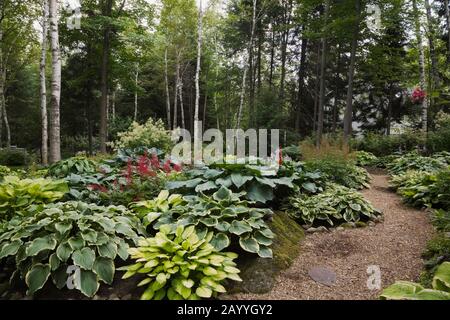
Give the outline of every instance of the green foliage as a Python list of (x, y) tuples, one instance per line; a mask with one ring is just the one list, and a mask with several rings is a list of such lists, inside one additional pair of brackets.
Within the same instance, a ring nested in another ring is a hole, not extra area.
[(68, 276), (68, 266), (78, 266), (81, 270), (79, 277), (74, 279), (75, 287), (85, 295), (91, 297), (98, 291), (100, 281), (110, 285), (114, 279), (115, 267), (114, 260), (119, 256), (124, 262), (128, 257), (127, 251), (130, 244), (136, 244), (139, 234), (146, 235), (138, 219), (123, 207), (102, 207), (81, 202), (67, 202), (34, 207), (28, 216), (22, 219), (16, 219), (7, 224), (3, 232), (0, 236), (0, 259), (6, 259), (8, 263), (14, 264), (17, 271), (11, 277), (18, 275), (25, 281), (28, 287), (27, 295), (31, 295), (43, 288), (50, 277), (57, 289), (62, 289), (66, 284)]
[(48, 170), (48, 174), (53, 177), (59, 178), (63, 178), (68, 176), (71, 174), (75, 174), (79, 175), (95, 173), (97, 168), (97, 163), (89, 159), (82, 157), (74, 157), (64, 160), (60, 161), (50, 166)]
[(139, 247), (129, 249), (130, 256), (138, 263), (118, 269), (127, 271), (122, 278), (126, 279), (136, 274), (145, 274), (145, 279), (140, 282), (139, 286), (149, 285), (140, 298), (144, 300), (160, 300), (166, 297), (171, 300), (180, 300), (185, 299), (194, 300), (213, 297), (218, 293), (223, 293), (227, 290), (221, 283), (226, 279), (231, 279), (237, 281), (242, 281), (238, 274), (240, 272), (233, 261), (238, 255), (230, 252), (226, 253), (219, 252), (210, 242), (214, 236), (212, 232), (200, 235), (196, 232), (193, 226), (185, 228), (181, 226), (177, 227), (175, 234), (171, 233), (171, 228), (167, 226), (162, 226), (154, 238), (150, 238), (139, 241)]
[(389, 183), (389, 187), (393, 190), (395, 191), (403, 187), (411, 187), (417, 185), (419, 185), (424, 178), (428, 175), (428, 173), (424, 171), (410, 170), (403, 173), (396, 175), (392, 176)]
[(11, 174), (11, 169), (9, 167), (0, 165), (0, 180), (4, 178), (3, 177)]
[(302, 156), (301, 150), (299, 146), (295, 145), (291, 145), (282, 149), (283, 156), (289, 156), (292, 160), (296, 161), (300, 161)]
[(443, 157), (438, 157), (434, 158), (421, 156), (414, 152), (404, 155), (393, 160), (387, 167), (391, 175), (397, 175), (403, 173), (407, 171), (412, 170), (431, 172), (439, 170), (444, 168), (449, 165)]
[(351, 161), (342, 159), (324, 158), (323, 159), (311, 160), (306, 162), (306, 169), (312, 171), (318, 171), (323, 173), (325, 180), (339, 184), (340, 184), (349, 188), (358, 189), (369, 188), (371, 178), (366, 169), (357, 166)]
[(299, 178), (297, 172), (292, 168), (288, 170), (278, 170), (275, 168), (261, 165), (218, 163), (202, 168), (196, 168), (186, 172), (186, 176), (190, 179), (182, 181), (172, 181), (167, 183), (166, 189), (180, 191), (184, 193), (212, 193), (222, 187), (230, 188), (232, 191), (237, 192), (245, 191), (244, 195), (248, 200), (263, 203), (273, 200), (275, 198), (274, 191), (281, 189), (294, 189), (294, 180)]
[(133, 122), (128, 131), (117, 134), (118, 138), (113, 145), (115, 149), (131, 149), (140, 147), (157, 148), (167, 152), (169, 152), (173, 144), (171, 139), (171, 135), (169, 131), (165, 129), (165, 125), (161, 120), (155, 121), (150, 117), (145, 124), (141, 125), (135, 122)]
[(383, 291), (380, 298), (384, 300), (450, 300), (450, 262), (445, 262), (440, 265), (435, 274), (432, 283), (432, 289), (426, 289), (422, 286), (416, 283), (404, 281), (399, 281), (385, 289)]
[(322, 193), (311, 196), (307, 196), (302, 194), (298, 194), (289, 198), (286, 206), (289, 214), (294, 218), (300, 220), (300, 222), (310, 225), (327, 223), (332, 226), (337, 223), (365, 221), (372, 219), (381, 214), (381, 213), (372, 206), (360, 193), (340, 185), (331, 185)]
[(421, 132), (412, 131), (401, 134), (391, 135), (390, 136), (369, 132), (364, 137), (352, 141), (352, 147), (357, 150), (370, 152), (377, 156), (386, 156), (398, 152), (407, 152), (412, 151), (425, 144), (425, 140), (424, 136)]
[(435, 210), (435, 211), (432, 217), (432, 222), (438, 231), (446, 232), (450, 232), (450, 212), (445, 210)]
[(24, 166), (28, 164), (29, 162), (30, 157), (27, 151), (23, 149), (15, 148), (6, 148), (4, 149), (0, 149), (0, 165), (13, 166)]
[(169, 196), (164, 190), (155, 201), (135, 203), (132, 207), (143, 219), (143, 223), (147, 226), (151, 224), (157, 230), (163, 225), (169, 225), (174, 233), (179, 225), (186, 226), (194, 225), (199, 233), (203, 234), (212, 229), (215, 233), (211, 243), (220, 251), (237, 242), (243, 250), (256, 254), (264, 258), (272, 258), (271, 246), (274, 235), (264, 220), (273, 213), (268, 209), (248, 208), (249, 202), (239, 198), (244, 195), (232, 193), (229, 189), (223, 187), (211, 196), (186, 196), (182, 198), (178, 195)]
[(405, 202), (411, 205), (419, 207), (428, 207), (450, 209), (450, 168), (433, 173), (429, 173), (411, 177), (411, 179), (403, 183), (404, 186), (400, 187), (397, 191), (403, 198)]
[(0, 184), (0, 219), (8, 219), (16, 215), (20, 215), (25, 213), (23, 210), (33, 204), (42, 204), (54, 202), (62, 198), (69, 190), (67, 183), (62, 180), (53, 180), (40, 178), (38, 179), (21, 179), (15, 176), (6, 176)]
[(427, 145), (427, 149), (433, 152), (446, 151), (450, 151), (450, 115), (441, 111), (437, 114), (436, 121), (436, 129), (428, 134)]
[(356, 151), (356, 164), (359, 166), (372, 166), (377, 164), (378, 160), (378, 158), (372, 153), (364, 151)]

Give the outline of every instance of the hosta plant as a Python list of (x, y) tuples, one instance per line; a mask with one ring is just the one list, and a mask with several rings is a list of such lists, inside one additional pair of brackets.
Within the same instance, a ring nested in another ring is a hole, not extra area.
[(387, 165), (390, 175), (398, 175), (406, 172), (410, 170), (422, 171), (431, 172), (437, 171), (445, 168), (448, 164), (441, 159), (437, 158), (420, 156), (416, 153), (410, 153), (403, 156), (394, 159), (391, 163)]
[(139, 235), (146, 235), (138, 218), (123, 207), (102, 207), (81, 202), (68, 202), (30, 208), (32, 214), (22, 219), (14, 219), (6, 225), (0, 237), (0, 260), (5, 260), (15, 266), (16, 270), (12, 277), (19, 276), (27, 285), (28, 289), (27, 294), (31, 295), (43, 288), (47, 281), (52, 281), (57, 288), (62, 289), (66, 284), (69, 275), (67, 269), (73, 265), (81, 271), (75, 274), (74, 284), (76, 288), (88, 297), (92, 297), (97, 291), (101, 282), (111, 284), (115, 273), (115, 259), (119, 258), (125, 261), (128, 257), (128, 251), (129, 245), (136, 245)]
[(130, 248), (128, 251), (136, 263), (119, 269), (126, 271), (123, 277), (125, 279), (138, 274), (142, 274), (146, 277), (140, 282), (138, 286), (147, 286), (141, 297), (142, 300), (160, 300), (166, 298), (172, 300), (210, 298), (227, 291), (221, 283), (226, 279), (242, 281), (239, 276), (240, 270), (236, 268), (236, 263), (232, 260), (237, 258), (237, 254), (229, 252), (225, 253), (218, 251), (210, 242), (213, 237), (213, 232), (201, 235), (196, 233), (194, 226), (186, 227), (178, 226), (174, 235), (170, 226), (162, 226), (154, 238), (141, 239), (137, 248)]
[(72, 174), (76, 174), (80, 175), (89, 174), (95, 173), (97, 169), (97, 163), (89, 159), (82, 157), (74, 157), (64, 160), (60, 161), (50, 166), (48, 170), (48, 175), (54, 177), (59, 178), (63, 178)]
[[(234, 242), (239, 245), (245, 251), (256, 254), (264, 258), (272, 258), (272, 252), (270, 248), (274, 235), (264, 220), (272, 215), (272, 211), (268, 209), (252, 208), (248, 206), (252, 204), (240, 198), (244, 195), (233, 193), (224, 186), (211, 196), (186, 196), (182, 199), (175, 195), (171, 200), (172, 204), (166, 202), (160, 207), (149, 205), (145, 201), (133, 205), (133, 209), (142, 217), (145, 225), (151, 225), (157, 230), (163, 225), (169, 225), (174, 233), (178, 226), (195, 226), (198, 234), (204, 234), (210, 231), (214, 231), (214, 236), (211, 241), (217, 250), (222, 250), (228, 247)], [(156, 202), (161, 200), (167, 196), (165, 195)]]
[(165, 186), (169, 190), (173, 190), (178, 192), (195, 194), (202, 193), (212, 193), (223, 187), (229, 188), (234, 192), (246, 191), (245, 196), (247, 200), (263, 203), (273, 200), (276, 197), (274, 191), (281, 190), (289, 190), (294, 188), (294, 182), (298, 177), (297, 173), (293, 171), (285, 171), (283, 172), (275, 167), (260, 165), (243, 164), (217, 163), (201, 168), (196, 168), (186, 172), (188, 180), (171, 181)]
[(355, 152), (356, 158), (356, 164), (360, 166), (371, 166), (376, 164), (378, 159), (374, 154), (369, 152), (363, 151), (357, 151)]
[(365, 221), (375, 218), (382, 213), (377, 210), (359, 193), (351, 189), (338, 185), (331, 185), (322, 193), (311, 196), (307, 196), (303, 194), (299, 194), (289, 198), (287, 205), (288, 212), (292, 217), (297, 219), (301, 222), (310, 225), (327, 223), (332, 226), (339, 223)]
[(432, 289), (428, 289), (416, 283), (404, 281), (399, 281), (385, 289), (383, 291), (380, 298), (386, 300), (450, 300), (450, 262), (443, 262), (438, 268), (433, 278), (432, 285)]
[(398, 175), (395, 175), (391, 177), (389, 184), (390, 189), (394, 190), (398, 190), (399, 188), (412, 186), (420, 184), (420, 183), (428, 173), (423, 171), (410, 170)]
[(54, 202), (62, 198), (69, 190), (67, 183), (62, 180), (55, 180), (39, 178), (40, 179), (21, 179), (16, 176), (6, 176), (0, 184), (0, 219), (8, 219), (15, 215), (24, 213), (24, 209), (33, 204), (41, 204)]
[(4, 176), (10, 175), (11, 171), (9, 167), (0, 165), (0, 180), (3, 179)]

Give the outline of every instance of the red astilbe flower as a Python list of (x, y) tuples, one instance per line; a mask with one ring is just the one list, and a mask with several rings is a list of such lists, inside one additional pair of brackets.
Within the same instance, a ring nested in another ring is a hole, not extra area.
[(152, 167), (153, 167), (157, 169), (161, 168), (160, 167), (160, 163), (158, 157), (154, 152), (152, 155), (151, 163)]
[(108, 191), (108, 190), (105, 186), (98, 184), (92, 184), (87, 187), (89, 188), (93, 191), (99, 191), (103, 193), (107, 193)]
[(173, 168), (176, 172), (181, 172), (182, 170), (182, 166), (179, 164), (175, 164), (174, 163)]
[(168, 160), (164, 163), (163, 170), (164, 172), (168, 174), (172, 171), (171, 164), (170, 160)]
[(127, 168), (125, 173), (125, 177), (128, 185), (131, 185), (133, 181), (132, 179), (133, 171), (133, 167), (132, 162), (130, 159), (127, 164)]
[(424, 100), (427, 95), (427, 93), (423, 90), (421, 88), (417, 87), (413, 92), (411, 96), (411, 99), (413, 103), (420, 103)]
[(278, 164), (281, 166), (283, 163), (283, 156), (282, 149), (280, 146), (278, 156)]

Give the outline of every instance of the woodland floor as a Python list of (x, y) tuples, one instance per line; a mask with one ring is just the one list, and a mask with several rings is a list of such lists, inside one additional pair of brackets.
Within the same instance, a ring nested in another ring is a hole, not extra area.
[[(421, 255), (425, 248), (427, 241), (433, 236), (433, 230), (426, 212), (408, 207), (403, 204), (399, 196), (388, 189), (388, 177), (378, 172), (373, 175), (372, 188), (361, 192), (373, 205), (384, 213), (384, 221), (375, 225), (363, 228), (336, 230), (326, 233), (319, 233), (307, 234), (305, 239), (300, 245), (301, 252), (290, 268), (281, 272), (272, 291), (264, 295), (246, 294), (231, 295), (228, 299), (269, 299), (274, 300), (285, 299), (318, 300), (322, 299), (333, 300), (346, 300), (377, 299), (382, 290), (369, 290), (366, 283), (369, 278), (367, 271), (368, 266), (373, 265), (379, 266), (381, 271), (381, 288), (385, 288), (397, 280), (404, 280), (417, 281), (423, 267)], [(331, 287), (316, 282), (307, 274), (312, 267), (323, 267), (332, 270), (336, 273), (336, 281)]]

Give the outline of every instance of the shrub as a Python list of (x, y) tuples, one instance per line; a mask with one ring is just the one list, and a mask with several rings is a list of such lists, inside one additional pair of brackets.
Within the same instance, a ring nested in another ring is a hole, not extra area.
[(160, 149), (166, 152), (169, 152), (173, 144), (171, 139), (171, 135), (169, 131), (165, 129), (164, 123), (161, 120), (155, 121), (150, 117), (147, 122), (141, 125), (135, 122), (134, 121), (127, 132), (118, 133), (118, 140), (114, 142), (114, 149), (122, 149), (144, 147), (152, 148), (151, 147)]
[(431, 172), (439, 170), (444, 168), (448, 165), (442, 158), (438, 158), (428, 157), (421, 156), (414, 152), (404, 155), (393, 160), (387, 167), (391, 175), (396, 175), (404, 173), (407, 171), (412, 170)]
[(394, 190), (395, 191), (403, 187), (411, 187), (420, 184), (424, 177), (428, 175), (428, 173), (424, 171), (410, 170), (401, 174), (392, 176), (390, 180), (389, 185), (390, 189)]
[(341, 159), (324, 158), (319, 160), (306, 161), (306, 169), (309, 171), (318, 171), (324, 174), (324, 179), (330, 182), (333, 182), (350, 188), (357, 189), (369, 188), (371, 178), (366, 169), (354, 165), (353, 162)]
[(71, 174), (77, 174), (79, 175), (95, 173), (97, 168), (97, 163), (91, 160), (84, 157), (74, 157), (64, 160), (60, 161), (50, 166), (48, 170), (48, 174), (53, 177), (63, 178)]
[(432, 152), (446, 151), (450, 151), (450, 114), (442, 112), (437, 113), (436, 122), (436, 129), (433, 131), (428, 133), (427, 145), (427, 149)]
[(4, 166), (0, 165), (0, 179), (3, 179), (4, 176), (10, 175), (11, 171), (9, 167)]
[(269, 228), (264, 219), (272, 215), (272, 211), (267, 209), (249, 208), (249, 203), (240, 199), (243, 194), (234, 194), (228, 189), (223, 187), (211, 196), (187, 196), (181, 199), (181, 195), (170, 198), (168, 192), (163, 191), (155, 201), (140, 202), (131, 207), (143, 218), (144, 225), (151, 225), (157, 230), (163, 225), (169, 225), (174, 233), (179, 225), (187, 226), (194, 225), (199, 233), (203, 234), (211, 230), (215, 232), (211, 242), (217, 250), (222, 250), (228, 247), (233, 243), (238, 243), (243, 250), (256, 254), (264, 258), (272, 258), (271, 246), (274, 235)]
[(450, 262), (445, 262), (440, 265), (435, 274), (432, 283), (432, 289), (427, 289), (419, 284), (405, 281), (399, 281), (385, 289), (383, 291), (380, 298), (384, 300), (450, 300)]
[(242, 281), (238, 274), (240, 272), (233, 260), (238, 256), (232, 252), (224, 253), (217, 251), (210, 242), (213, 237), (213, 233), (198, 235), (193, 226), (185, 228), (181, 225), (177, 228), (176, 233), (172, 235), (170, 226), (162, 226), (155, 237), (139, 241), (139, 247), (129, 249), (130, 256), (136, 260), (136, 264), (118, 269), (127, 271), (122, 278), (126, 279), (138, 273), (146, 275), (145, 279), (140, 282), (139, 286), (148, 285), (141, 298), (143, 300), (160, 300), (166, 297), (171, 300), (179, 300), (183, 299), (196, 300), (200, 298), (210, 298), (219, 293), (223, 293), (227, 291), (221, 283), (226, 279), (231, 279), (237, 281)]
[(378, 162), (378, 158), (372, 153), (363, 151), (357, 151), (355, 152), (356, 156), (356, 164), (359, 166), (376, 166)]
[(68, 267), (74, 265), (80, 267), (79, 278), (74, 279), (75, 287), (85, 295), (91, 297), (98, 291), (100, 281), (109, 284), (113, 282), (115, 270), (114, 260), (118, 257), (125, 261), (128, 257), (127, 251), (130, 244), (137, 244), (138, 234), (145, 235), (138, 219), (123, 207), (101, 207), (80, 202), (49, 204), (42, 208), (35, 208), (28, 217), (9, 223), (0, 238), (0, 259), (7, 259), (10, 263), (14, 264), (18, 274), (28, 287), (27, 295), (31, 295), (43, 288), (50, 277), (57, 288), (62, 289), (66, 284), (68, 276)]
[(25, 213), (24, 209), (33, 204), (41, 204), (54, 202), (62, 198), (69, 190), (67, 183), (61, 180), (39, 179), (21, 179), (15, 176), (6, 176), (0, 186), (0, 219), (8, 219), (15, 215), (20, 215)]
[(24, 166), (28, 164), (29, 162), (29, 155), (27, 151), (23, 149), (15, 148), (8, 148), (6, 149), (0, 149), (0, 165), (13, 166)]
[(450, 209), (450, 192), (449, 188), (450, 184), (450, 170), (449, 169), (423, 175), (420, 179), (415, 180), (411, 180), (402, 187), (398, 189), (398, 193), (403, 197), (405, 202), (414, 206), (423, 207), (429, 207), (446, 209)]
[(292, 160), (296, 161), (300, 161), (302, 156), (301, 150), (299, 146), (293, 145), (292, 145), (282, 149), (283, 156), (287, 156), (291, 158)]
[(365, 136), (352, 141), (352, 147), (357, 150), (370, 152), (377, 156), (384, 156), (399, 152), (409, 152), (421, 148), (425, 143), (425, 138), (422, 132), (413, 131), (409, 131), (405, 133), (394, 135), (386, 135), (369, 132)]
[(331, 185), (322, 193), (311, 196), (307, 196), (300, 194), (289, 198), (286, 206), (289, 214), (294, 218), (300, 220), (301, 223), (305, 223), (309, 225), (320, 224), (326, 222), (332, 226), (337, 223), (365, 221), (372, 219), (381, 214), (381, 213), (372, 206), (360, 193), (345, 187), (337, 185)]

